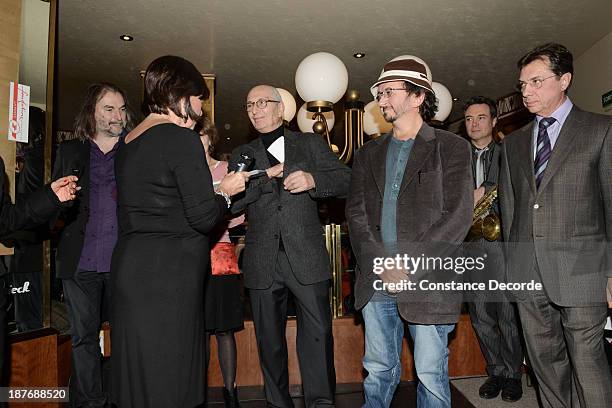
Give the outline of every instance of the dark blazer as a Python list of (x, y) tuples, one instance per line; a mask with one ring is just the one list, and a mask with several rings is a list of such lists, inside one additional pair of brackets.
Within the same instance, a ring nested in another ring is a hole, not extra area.
[[(473, 184), (469, 142), (447, 131), (435, 129), (424, 123), (416, 137), (406, 167), (397, 203), (397, 236), (398, 242), (419, 244), (425, 246), (429, 243), (445, 243), (458, 244), (463, 241), (471, 225), (473, 209)], [(364, 144), (356, 154), (352, 170), (351, 187), (346, 209), (351, 242), (357, 259), (355, 294), (355, 306), (362, 309), (374, 294), (373, 282), (380, 278), (372, 272), (371, 248), (381, 245), (380, 225), (386, 174), (386, 157), (391, 133)], [(398, 306), (401, 316), (408, 321), (415, 323), (432, 324), (452, 323), (457, 321), (460, 313), (460, 302), (432, 301), (407, 304), (404, 300), (410, 293), (402, 292), (398, 295)], [(421, 247), (408, 256), (421, 255)]]
[(53, 171), (53, 179), (74, 174), (74, 170), (78, 170), (79, 176), (78, 184), (81, 188), (74, 202), (65, 206), (61, 216), (65, 224), (59, 235), (56, 257), (56, 274), (58, 278), (64, 279), (71, 278), (76, 271), (83, 246), (86, 226), (89, 217), (90, 141), (70, 140), (60, 144), (57, 153)]
[[(501, 208), (504, 240), (512, 243), (509, 251), (507, 275), (509, 281), (540, 279), (550, 300), (561, 306), (575, 306), (586, 303), (605, 301), (606, 275), (612, 277), (612, 251), (610, 246), (612, 239), (612, 117), (583, 111), (574, 106), (565, 121), (551, 155), (539, 189), (535, 185), (532, 141), (535, 121), (507, 136), (503, 142), (500, 190)], [(538, 277), (533, 266), (536, 261), (540, 273)]]
[[(486, 174), (483, 186), (485, 186), (485, 190), (488, 191), (494, 186), (498, 184), (499, 176), (501, 165), (501, 143), (493, 141), (489, 146), (489, 150), (482, 155), (484, 155)], [(472, 144), (471, 148), (472, 150), (472, 171), (474, 182), (474, 187), (475, 189), (476, 175), (476, 156), (474, 153), (475, 148)]]
[[(350, 169), (338, 160), (321, 137), (310, 133), (296, 133), (285, 128), (285, 157), (283, 179), (292, 172), (299, 170), (311, 173), (315, 182), (315, 189), (296, 194), (289, 193), (282, 188), (282, 184), (265, 176), (249, 181), (245, 193), (232, 204), (232, 212), (236, 213), (246, 210), (248, 225), (243, 256), (244, 282), (246, 287), (256, 289), (265, 289), (272, 285), (280, 237), (294, 273), (299, 282), (306, 285), (330, 279), (330, 263), (323, 236), (323, 230), (318, 217), (317, 199), (331, 197), (342, 197), (347, 194), (350, 177)], [(268, 169), (270, 165), (264, 146), (259, 137), (248, 144), (238, 147), (233, 153), (229, 163), (229, 171), (235, 170), (241, 152), (249, 152), (254, 159), (254, 169)]]
[[(31, 193), (28, 198), (15, 205), (11, 201), (10, 195), (5, 190), (5, 171), (4, 162), (0, 158), (0, 236), (6, 236), (20, 230), (37, 226), (49, 221), (57, 212), (61, 205), (55, 193), (51, 189), (49, 184)], [(3, 266), (0, 272), (2, 275)]]

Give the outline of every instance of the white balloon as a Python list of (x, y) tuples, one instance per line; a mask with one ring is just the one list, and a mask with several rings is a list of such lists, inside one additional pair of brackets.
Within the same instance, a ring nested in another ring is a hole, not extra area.
[(348, 73), (345, 65), (339, 58), (332, 54), (325, 52), (318, 52), (308, 56), (301, 61), (297, 68), (295, 76), (295, 82), (296, 88), (301, 98), (306, 102), (315, 101), (327, 101), (333, 103), (338, 102), (346, 92), (348, 84)]
[(292, 120), (296, 113), (296, 102), (294, 96), (286, 90), (282, 88), (276, 88), (280, 95), (285, 108), (283, 115), (283, 119), (288, 122)]
[[(297, 120), (298, 126), (302, 132), (307, 133), (313, 133), (313, 126), (315, 122), (312, 118), (314, 113), (308, 112), (306, 108), (307, 104), (305, 102), (300, 108), (297, 113)], [(330, 132), (335, 122), (334, 111), (324, 112), (323, 114), (326, 119), (328, 128)]]
[(443, 85), (436, 82), (432, 82), (432, 87), (434, 91), (435, 95), (438, 100), (438, 110), (436, 114), (433, 119), (441, 122), (445, 120), (449, 115), (452, 109), (453, 102), (451, 94), (447, 88)]
[(379, 105), (376, 101), (372, 101), (365, 105), (364, 109), (363, 124), (364, 132), (369, 135), (380, 134), (385, 134), (389, 132), (392, 128), (392, 124), (385, 121), (385, 120), (380, 110)]

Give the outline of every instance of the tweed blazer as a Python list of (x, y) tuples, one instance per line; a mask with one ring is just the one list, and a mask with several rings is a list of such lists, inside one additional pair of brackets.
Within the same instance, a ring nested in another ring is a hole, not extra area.
[[(232, 205), (232, 213), (238, 213), (246, 210), (248, 226), (243, 255), (244, 282), (246, 287), (256, 289), (265, 289), (272, 286), (280, 238), (292, 269), (299, 282), (305, 285), (331, 279), (329, 256), (325, 246), (322, 227), (318, 216), (317, 199), (347, 196), (351, 170), (337, 158), (320, 136), (310, 133), (298, 133), (284, 129), (285, 156), (283, 179), (293, 172), (299, 170), (311, 173), (315, 182), (315, 188), (305, 192), (293, 194), (283, 189), (281, 183), (264, 176), (249, 181), (245, 192)], [(263, 142), (258, 138), (248, 144), (236, 148), (229, 162), (229, 171), (235, 170), (241, 153), (248, 152), (254, 159), (254, 169), (268, 169), (270, 165)]]
[(612, 117), (583, 111), (574, 106), (565, 121), (552, 152), (540, 186), (536, 188), (534, 173), (533, 136), (535, 121), (505, 137), (502, 153), (502, 171), (500, 179), (500, 198), (504, 240), (509, 242), (507, 266), (507, 280), (512, 281), (521, 281), (533, 279), (542, 283), (549, 299), (560, 306), (574, 306), (587, 303), (605, 301), (606, 277), (612, 276), (611, 248), (612, 234)]
[[(473, 180), (471, 166), (471, 152), (469, 142), (452, 133), (431, 127), (424, 123), (416, 137), (407, 162), (397, 202), (397, 242), (416, 243), (425, 246), (443, 242), (458, 245), (463, 241), (471, 225), (473, 209)], [(346, 212), (352, 246), (357, 258), (355, 294), (355, 306), (360, 309), (369, 301), (374, 292), (373, 282), (380, 278), (372, 272), (372, 261), (368, 253), (368, 249), (381, 243), (380, 226), (386, 174), (386, 159), (391, 133), (365, 144), (357, 153), (353, 165), (350, 194), (347, 201)], [(401, 316), (408, 321), (415, 323), (432, 324), (452, 323), (458, 320), (461, 301), (455, 302), (432, 298), (414, 303), (408, 302), (411, 295), (402, 291), (398, 296), (398, 306)], [(419, 249), (414, 251), (417, 255), (421, 253)]]

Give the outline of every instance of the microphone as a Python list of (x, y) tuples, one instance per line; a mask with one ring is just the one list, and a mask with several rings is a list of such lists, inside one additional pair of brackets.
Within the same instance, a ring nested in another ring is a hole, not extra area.
[(240, 157), (236, 164), (236, 172), (249, 172), (250, 179), (256, 178), (266, 174), (266, 170), (251, 170), (254, 166), (255, 161), (253, 157), (254, 151), (248, 146), (244, 146), (244, 150), (240, 153)]
[(244, 152), (240, 154), (240, 158), (237, 163), (236, 166), (236, 172), (240, 172), (249, 171), (251, 166), (253, 165), (253, 159), (250, 155), (245, 152)]

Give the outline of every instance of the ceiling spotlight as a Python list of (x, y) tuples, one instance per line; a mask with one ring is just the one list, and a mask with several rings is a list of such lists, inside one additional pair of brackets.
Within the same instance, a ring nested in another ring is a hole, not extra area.
[(120, 39), (124, 41), (133, 41), (134, 37), (126, 34), (122, 34), (124, 35), (120, 35)]
[(457, 101), (460, 99), (456, 97), (451, 98), (454, 100), (452, 101)]
[(365, 53), (359, 52), (352, 55), (354, 56), (354, 57), (358, 59), (363, 58), (365, 57)]

